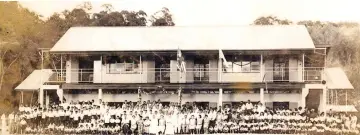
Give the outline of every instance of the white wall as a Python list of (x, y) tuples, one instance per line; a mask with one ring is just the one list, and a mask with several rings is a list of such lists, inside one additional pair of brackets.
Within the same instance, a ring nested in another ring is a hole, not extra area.
[(272, 69), (273, 67), (273, 60), (271, 59), (264, 59), (264, 72), (265, 80), (273, 80), (273, 72), (268, 69), (266, 71), (266, 68), (268, 68)]
[(186, 72), (186, 83), (193, 83), (194, 81), (194, 70), (193, 72), (194, 64), (194, 60), (185, 60), (186, 64), (185, 67), (191, 70), (192, 71)]
[[(155, 66), (155, 61), (151, 60), (145, 60), (142, 62), (143, 74), (108, 74), (106, 71), (106, 66), (102, 64), (100, 60), (96, 60), (98, 61), (94, 61), (94, 83), (141, 83), (139, 82), (147, 83), (151, 83), (155, 82), (155, 74), (154, 70)], [(222, 73), (222, 80), (225, 82), (261, 82), (263, 79), (260, 72), (258, 73)], [(194, 82), (194, 71), (189, 71), (185, 73), (181, 73), (177, 72), (177, 60), (170, 60), (170, 83), (190, 83)], [(289, 66), (291, 69), (289, 72), (289, 77), (290, 81), (302, 81), (302, 60), (297, 58), (291, 57), (289, 60)], [(266, 80), (273, 80), (273, 74), (271, 69), (273, 68), (273, 60), (270, 56), (270, 58), (264, 59), (262, 69), (265, 76)], [(212, 70), (209, 74), (209, 78), (210, 82), (217, 82), (218, 78), (217, 68), (218, 68), (218, 60), (210, 60), (209, 63)], [(67, 69), (74, 69), (78, 68), (79, 63), (75, 60), (67, 61)], [(187, 68), (193, 68), (194, 64), (194, 60), (185, 60)], [(67, 74), (67, 78), (69, 78), (76, 82), (78, 78), (78, 74)], [(179, 78), (181, 74), (182, 78)], [(76, 80), (73, 79), (76, 78)]]
[(145, 82), (150, 83), (154, 83), (155, 81), (155, 61), (145, 61), (147, 62), (143, 63), (143, 70), (147, 70), (146, 73), (146, 79), (142, 80)]
[[(149, 81), (153, 81), (155, 78), (155, 72), (152, 71), (155, 69), (149, 69), (149, 71), (145, 71), (148, 69), (148, 65), (149, 67), (150, 68), (154, 66), (153, 62), (145, 61), (142, 62), (142, 66), (144, 70), (142, 74), (138, 73), (134, 74), (113, 74), (107, 73), (106, 69), (107, 69), (105, 64), (104, 66), (100, 60), (96, 61), (94, 61), (94, 83), (147, 83), (148, 79)], [(149, 77), (153, 77), (153, 79), (151, 78)]]
[[(301, 100), (300, 99), (300, 94), (264, 94), (264, 101), (267, 102), (294, 102), (300, 105)], [(182, 102), (218, 102), (219, 95), (217, 94), (184, 94), (183, 93)], [(259, 93), (255, 93), (253, 94), (223, 94), (223, 102), (235, 102), (251, 100), (252, 101), (260, 101), (260, 95)], [(123, 102), (124, 100), (133, 101), (137, 101), (138, 99), (138, 95), (136, 94), (107, 94), (103, 93), (103, 101), (110, 102)], [(159, 99), (163, 101), (178, 102), (178, 95), (176, 94), (155, 94), (147, 95), (143, 94), (142, 96), (142, 100), (157, 100)], [(94, 99), (96, 102), (98, 98), (98, 93), (86, 94), (71, 94), (67, 93), (63, 95), (69, 103), (72, 100), (90, 100)]]
[(289, 60), (289, 65), (290, 69), (289, 74), (289, 80), (292, 81), (302, 81), (302, 60), (301, 60), (297, 58), (291, 57)]
[(64, 93), (64, 96), (66, 100), (67, 103), (68, 101), (68, 103), (72, 101), (89, 101), (95, 99), (93, 100), (98, 101), (98, 95), (97, 93), (87, 94), (74, 94)]
[(78, 79), (79, 75), (78, 71), (74, 71), (77, 69), (79, 69), (79, 61), (76, 59), (78, 58), (70, 57), (70, 59), (66, 61), (66, 82), (69, 83), (77, 83), (79, 78)]
[(258, 73), (222, 73), (222, 81), (225, 82), (261, 82), (262, 80), (261, 81), (261, 76), (260, 72)]
[(218, 71), (217, 73), (218, 69), (217, 70), (218, 66), (218, 60), (209, 60), (209, 65), (210, 69), (209, 72), (210, 70), (209, 75), (209, 81), (212, 82), (217, 82), (218, 80)]

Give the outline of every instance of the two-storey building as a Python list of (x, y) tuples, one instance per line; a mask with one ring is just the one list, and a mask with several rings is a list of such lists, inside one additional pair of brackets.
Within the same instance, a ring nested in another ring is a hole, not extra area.
[[(354, 88), (341, 68), (325, 68), (327, 51), (331, 47), (327, 45), (314, 45), (306, 27), (298, 25), (291, 25), (287, 26), (233, 26), (199, 27), (74, 27), (68, 30), (55, 46), (47, 51), (61, 59), (60, 65), (55, 69), (46, 69), (36, 70), (18, 86), (16, 90), (28, 91), (37, 90), (39, 94), (39, 102), (42, 106), (59, 97), (60, 102), (69, 102), (73, 100), (90, 100), (110, 102), (160, 100), (165, 103), (174, 102), (179, 102), (179, 94), (182, 102), (194, 102), (214, 107), (226, 104), (232, 105), (244, 101), (250, 100), (254, 102), (259, 101), (269, 107), (275, 107), (284, 106), (289, 108), (304, 107), (314, 108), (324, 111), (326, 108), (328, 91), (342, 89), (350, 90)], [(183, 57), (185, 71), (179, 70), (179, 54)], [(178, 94), (180, 88), (182, 93)]]

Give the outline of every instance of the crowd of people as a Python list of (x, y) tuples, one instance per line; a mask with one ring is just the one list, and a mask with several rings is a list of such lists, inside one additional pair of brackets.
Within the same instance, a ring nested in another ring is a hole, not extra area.
[(355, 135), (359, 134), (359, 125), (357, 125), (357, 117), (350, 114), (340, 113), (319, 113), (313, 109), (301, 108), (289, 109), (275, 108), (277, 109), (268, 108), (260, 103), (243, 102), (236, 106), (223, 106), (212, 108), (193, 105), (189, 103), (180, 106), (176, 103), (164, 105), (159, 101), (130, 102), (126, 101), (122, 104), (112, 105), (101, 101), (98, 103), (93, 100), (91, 101), (73, 101), (69, 103), (53, 104), (48, 107), (44, 108), (37, 106), (30, 107), (20, 106), (19, 111), (14, 113), (9, 114), (9, 122), (11, 133), (48, 134), (112, 134), (116, 133), (127, 134), (207, 134), (234, 133), (260, 133), (283, 134), (302, 134)]

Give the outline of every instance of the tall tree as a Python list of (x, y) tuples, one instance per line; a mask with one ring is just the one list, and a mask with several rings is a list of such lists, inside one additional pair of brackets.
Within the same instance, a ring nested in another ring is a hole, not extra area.
[(290, 21), (286, 19), (279, 19), (278, 17), (274, 16), (263, 16), (258, 18), (254, 21), (254, 23), (252, 24), (259, 25), (288, 25), (292, 24), (292, 21)]
[(173, 22), (172, 15), (169, 10), (169, 9), (165, 7), (163, 8), (159, 11), (158, 11), (150, 17), (152, 18), (150, 20), (152, 26), (173, 26), (176, 24)]
[(38, 63), (37, 48), (39, 48), (43, 41), (43, 38), (45, 34), (41, 32), (44, 28), (44, 21), (41, 20), (39, 15), (33, 12), (31, 12), (27, 9), (22, 7), (16, 2), (0, 2), (0, 70), (0, 89), (2, 94), (0, 96), (0, 100), (5, 102), (0, 102), (0, 113), (3, 112), (9, 111), (12, 107), (18, 103), (17, 99), (18, 95), (13, 91), (14, 85), (23, 79), (35, 68), (37, 68)]
[[(0, 102), (0, 113), (9, 111), (18, 104), (19, 94), (12, 90), (35, 69), (39, 69), (41, 61), (38, 52), (39, 52), (38, 48), (51, 48), (63, 35), (70, 28), (76, 26), (146, 26), (148, 22), (148, 15), (143, 11), (129, 11), (125, 10), (119, 11), (115, 11), (110, 4), (106, 4), (103, 6), (104, 10), (93, 14), (90, 13), (92, 6), (90, 2), (86, 2), (73, 9), (64, 11), (60, 13), (55, 13), (46, 20), (39, 19), (41, 16), (24, 8), (17, 2), (0, 2), (0, 84), (0, 100), (5, 102)], [(165, 19), (161, 21), (154, 20), (158, 26), (171, 26), (175, 24), (172, 21), (171, 15), (168, 11), (163, 9), (164, 16), (160, 16), (158, 19)], [(51, 56), (51, 58), (47, 56), (45, 62), (45, 68), (56, 68), (59, 59), (55, 56)], [(27, 94), (25, 94), (25, 101), (31, 101), (26, 99)], [(163, 21), (167, 24), (159, 23)]]
[[(305, 25), (315, 45), (316, 44), (326, 44), (331, 45), (331, 49), (328, 53), (326, 66), (331, 67), (335, 66), (338, 67), (342, 67), (346, 72), (349, 79), (356, 90), (354, 91), (348, 91), (348, 103), (357, 105), (358, 108), (360, 108), (360, 97), (356, 95), (360, 95), (360, 92), (357, 90), (360, 89), (360, 84), (359, 80), (360, 72), (360, 28), (358, 23), (346, 22), (342, 22), (338, 23), (305, 20), (295, 23), (301, 25)], [(269, 16), (271, 17), (260, 17), (254, 21), (254, 25), (273, 25), (277, 24), (288, 25), (290, 21), (286, 20), (280, 20), (276, 17)], [(319, 60), (321, 56), (313, 54), (306, 57), (310, 57), (310, 63), (313, 63), (315, 65), (319, 64)], [(339, 94), (340, 104), (345, 104), (345, 91), (341, 91)]]

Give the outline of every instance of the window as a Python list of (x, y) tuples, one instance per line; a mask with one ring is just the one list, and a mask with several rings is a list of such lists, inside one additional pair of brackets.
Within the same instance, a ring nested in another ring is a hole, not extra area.
[(229, 55), (225, 56), (227, 61), (229, 61), (225, 64), (227, 64), (227, 68), (224, 68), (225, 72), (260, 72), (260, 56), (244, 55)]
[(139, 56), (135, 57), (137, 56), (132, 57), (132, 56), (123, 57), (117, 56), (108, 56), (110, 57), (106, 57), (106, 61), (107, 73), (122, 74), (128, 74), (139, 73), (140, 71), (140, 67), (139, 69), (140, 64)]

